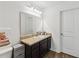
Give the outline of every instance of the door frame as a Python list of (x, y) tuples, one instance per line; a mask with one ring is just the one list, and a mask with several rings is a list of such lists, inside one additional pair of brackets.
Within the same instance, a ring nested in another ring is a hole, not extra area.
[(79, 9), (79, 8), (71, 8), (73, 9), (69, 9), (60, 11), (60, 25), (59, 23), (60, 27), (60, 52), (64, 52), (62, 50), (63, 47), (61, 46), (63, 45), (62, 42), (62, 34), (61, 36), (62, 30), (63, 21), (62, 18), (62, 13), (65, 12), (75, 10)]

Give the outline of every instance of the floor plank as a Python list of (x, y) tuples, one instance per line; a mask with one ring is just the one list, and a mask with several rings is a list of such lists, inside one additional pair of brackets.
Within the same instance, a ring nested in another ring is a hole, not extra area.
[(44, 58), (77, 58), (75, 57), (67, 54), (60, 52), (62, 53), (57, 53), (53, 51), (50, 51), (46, 54), (45, 54)]

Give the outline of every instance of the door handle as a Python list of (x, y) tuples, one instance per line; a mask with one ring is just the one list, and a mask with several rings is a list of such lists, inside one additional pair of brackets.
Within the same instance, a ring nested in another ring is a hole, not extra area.
[(63, 35), (63, 33), (59, 34), (62, 35)]

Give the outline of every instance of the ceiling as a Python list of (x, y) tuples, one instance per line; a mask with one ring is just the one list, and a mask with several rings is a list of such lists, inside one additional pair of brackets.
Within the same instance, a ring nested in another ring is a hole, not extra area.
[(29, 1), (32, 3), (41, 7), (45, 8), (57, 5), (69, 5), (74, 4), (75, 5), (79, 4), (79, 1)]
[(79, 6), (79, 1), (28, 1), (25, 3), (29, 6), (32, 6), (39, 10), (43, 10), (49, 8), (58, 7), (56, 8), (61, 8), (65, 6), (65, 7), (68, 6), (74, 5)]

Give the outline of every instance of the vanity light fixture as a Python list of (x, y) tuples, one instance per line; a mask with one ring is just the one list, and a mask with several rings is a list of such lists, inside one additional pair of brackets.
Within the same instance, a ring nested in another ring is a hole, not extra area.
[(29, 2), (25, 2), (24, 5), (25, 5), (30, 9), (37, 13), (38, 14), (42, 14), (41, 7), (34, 2), (32, 1), (27, 1)]

